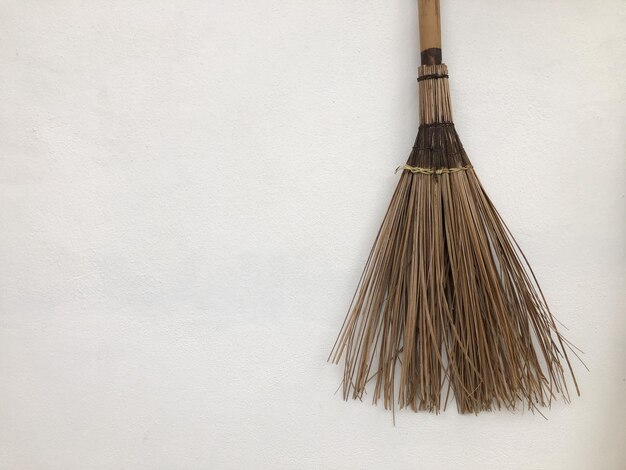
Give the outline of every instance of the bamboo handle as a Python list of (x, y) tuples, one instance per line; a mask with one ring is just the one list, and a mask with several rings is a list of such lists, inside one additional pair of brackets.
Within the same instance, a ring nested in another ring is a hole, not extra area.
[(439, 0), (418, 0), (420, 39), (421, 61), (422, 65), (435, 65), (442, 64), (441, 39), (440, 4)]

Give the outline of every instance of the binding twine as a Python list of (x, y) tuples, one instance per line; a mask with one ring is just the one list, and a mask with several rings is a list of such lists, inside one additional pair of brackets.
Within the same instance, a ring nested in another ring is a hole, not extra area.
[(421, 174), (430, 175), (434, 174), (438, 175), (454, 173), (461, 171), (465, 171), (471, 169), (472, 167), (471, 165), (460, 167), (452, 168), (448, 168), (434, 169), (430, 168), (416, 167), (408, 165), (402, 165), (397, 168), (395, 172), (396, 173), (401, 170), (405, 170), (415, 174)]

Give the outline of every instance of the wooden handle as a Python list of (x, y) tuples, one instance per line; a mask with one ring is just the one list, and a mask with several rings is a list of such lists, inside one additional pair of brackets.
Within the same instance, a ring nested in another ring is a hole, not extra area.
[(442, 64), (441, 39), (440, 4), (439, 0), (418, 0), (420, 39), (421, 61), (422, 65), (435, 65)]

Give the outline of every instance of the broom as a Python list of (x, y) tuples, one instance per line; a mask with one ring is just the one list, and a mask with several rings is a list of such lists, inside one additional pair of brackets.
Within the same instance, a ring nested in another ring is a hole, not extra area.
[(502, 408), (515, 409), (520, 402), (532, 410), (549, 405), (556, 395), (570, 401), (562, 361), (566, 364), (579, 395), (579, 390), (564, 346), (572, 347), (559, 332), (534, 275), (520, 249), (483, 188), (459, 139), (452, 120), (447, 66), (442, 63), (439, 0), (419, 0), (421, 63), (419, 74), (420, 125), (415, 144), (402, 173), (329, 360), (337, 364), (344, 357), (345, 366), (342, 384), (344, 399), (362, 399), (368, 383), (374, 380), (373, 403), (383, 398), (385, 408), (395, 409), (396, 394), (399, 407), (440, 412), (454, 396), (459, 413), (471, 413)]

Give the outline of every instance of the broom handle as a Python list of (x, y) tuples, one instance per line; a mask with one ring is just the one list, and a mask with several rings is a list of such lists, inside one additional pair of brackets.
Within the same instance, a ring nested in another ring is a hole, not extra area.
[(418, 0), (420, 39), (421, 61), (421, 65), (436, 65), (442, 63), (441, 40), (440, 0)]

